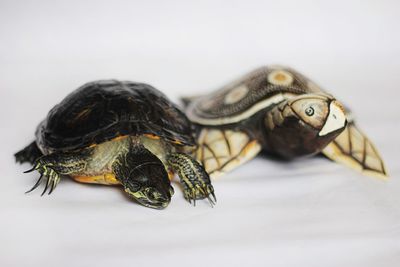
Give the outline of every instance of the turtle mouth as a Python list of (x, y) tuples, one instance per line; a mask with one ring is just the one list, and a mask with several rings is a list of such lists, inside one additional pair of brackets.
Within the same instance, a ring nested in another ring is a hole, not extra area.
[(152, 188), (147, 188), (143, 190), (135, 192), (131, 191), (128, 187), (125, 191), (140, 204), (146, 207), (157, 209), (162, 209), (166, 208), (169, 204), (171, 200), (171, 195), (170, 193), (162, 194), (158, 191)]
[(155, 209), (164, 209), (169, 205), (170, 201), (170, 200), (167, 199), (155, 201), (149, 201), (148, 199), (144, 198), (142, 199), (136, 199), (140, 204), (146, 207), (152, 208)]
[(318, 135), (320, 136), (324, 136), (342, 129), (344, 129), (347, 124), (347, 121), (344, 109), (340, 103), (334, 100), (330, 102), (329, 109), (329, 113), (327, 117), (326, 121), (319, 133)]

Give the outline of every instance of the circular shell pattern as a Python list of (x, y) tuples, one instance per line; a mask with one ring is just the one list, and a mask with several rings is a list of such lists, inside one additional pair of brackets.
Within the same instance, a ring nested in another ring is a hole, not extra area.
[(51, 110), (44, 121), (38, 127), (36, 133), (37, 143), (41, 149), (49, 152), (60, 151), (69, 151), (97, 144), (123, 136), (148, 134), (156, 138), (163, 138), (171, 142), (184, 145), (194, 145), (194, 140), (191, 133), (191, 123), (184, 114), (159, 91), (147, 84), (112, 80), (103, 80), (85, 84), (73, 92)]
[(317, 85), (299, 73), (289, 68), (279, 66), (261, 67), (260, 68), (243, 77), (237, 81), (230, 84), (211, 94), (196, 99), (190, 103), (187, 109), (187, 114), (190, 120), (196, 123), (206, 125), (219, 125), (236, 123), (248, 118), (263, 109), (271, 107), (293, 96), (308, 93), (319, 93), (324, 92)]

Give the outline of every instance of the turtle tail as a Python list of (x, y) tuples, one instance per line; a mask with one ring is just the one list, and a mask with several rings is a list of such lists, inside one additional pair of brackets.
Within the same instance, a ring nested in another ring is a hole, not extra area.
[(32, 165), (36, 160), (36, 159), (44, 155), (42, 153), (39, 149), (35, 141), (34, 141), (31, 143), (23, 149), (18, 152), (14, 154), (16, 161), (17, 162), (21, 164), (27, 162), (31, 163)]

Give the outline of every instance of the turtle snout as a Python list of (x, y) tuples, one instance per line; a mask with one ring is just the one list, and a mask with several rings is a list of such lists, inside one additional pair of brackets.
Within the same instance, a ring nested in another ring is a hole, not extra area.
[(145, 189), (145, 191), (146, 199), (142, 199), (145, 203), (145, 205), (153, 208), (160, 209), (167, 207), (171, 200), (171, 195), (170, 190), (161, 190), (151, 187)]
[(163, 201), (170, 200), (171, 198), (171, 196), (169, 192), (162, 192), (152, 189), (148, 195), (149, 200), (154, 201)]
[(319, 136), (324, 136), (328, 134), (339, 130), (344, 128), (347, 124), (347, 120), (344, 108), (343, 107), (338, 101), (335, 100), (330, 102), (329, 107), (329, 112), (327, 116), (326, 117), (325, 122), (320, 132), (319, 131)]

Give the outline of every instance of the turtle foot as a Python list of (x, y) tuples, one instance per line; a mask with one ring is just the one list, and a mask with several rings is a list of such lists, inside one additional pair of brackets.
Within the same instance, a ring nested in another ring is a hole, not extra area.
[(213, 186), (210, 184), (201, 184), (197, 182), (194, 184), (186, 185), (184, 191), (184, 196), (187, 201), (195, 206), (196, 206), (196, 200), (206, 199), (207, 198), (212, 208), (216, 203), (216, 197), (215, 195)]
[(50, 195), (53, 191), (59, 182), (61, 177), (60, 176), (54, 169), (51, 164), (47, 163), (46, 162), (42, 157), (37, 160), (32, 169), (26, 171), (23, 173), (28, 173), (33, 171), (36, 170), (40, 173), (40, 177), (32, 188), (26, 192), (24, 193), (29, 193), (36, 189), (41, 183), (44, 180), (46, 180), (45, 185), (45, 187), (41, 195), (42, 196), (43, 196), (49, 188), (48, 194)]
[(171, 153), (167, 158), (169, 163), (175, 172), (179, 175), (184, 191), (184, 195), (185, 199), (195, 206), (196, 204), (196, 200), (203, 199), (207, 199), (212, 207), (216, 204), (216, 199), (213, 186), (212, 186), (209, 175), (205, 170), (202, 165), (188, 155), (181, 153)]

